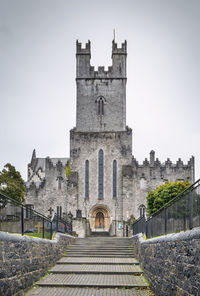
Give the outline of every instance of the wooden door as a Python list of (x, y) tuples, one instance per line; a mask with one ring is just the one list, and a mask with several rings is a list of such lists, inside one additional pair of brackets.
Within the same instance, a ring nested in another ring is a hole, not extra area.
[(102, 228), (103, 230), (104, 226), (104, 216), (102, 212), (98, 212), (96, 215), (95, 222), (95, 228)]

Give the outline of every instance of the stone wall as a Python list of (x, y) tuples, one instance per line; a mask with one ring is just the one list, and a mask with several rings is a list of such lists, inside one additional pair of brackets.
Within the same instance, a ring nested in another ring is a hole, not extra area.
[(0, 231), (0, 295), (9, 296), (19, 295), (23, 295), (23, 290), (26, 290), (32, 286), (34, 282), (38, 280), (45, 275), (48, 269), (55, 264), (58, 259), (62, 256), (66, 248), (66, 246), (74, 240), (74, 237), (68, 235), (60, 234), (56, 234), (55, 239), (51, 241), (49, 240), (33, 238), (23, 236), (8, 234)]
[[(50, 157), (42, 158), (36, 158), (35, 149), (31, 162), (28, 166), (29, 175), (28, 180), (26, 184), (26, 204), (33, 205), (35, 210), (47, 216), (49, 215), (48, 209), (51, 207), (55, 214), (57, 210), (57, 206), (62, 206), (62, 213), (67, 213), (67, 182), (66, 178), (65, 169), (68, 159), (66, 158), (48, 158)], [(40, 169), (43, 174), (43, 180), (38, 172)]]
[(132, 237), (130, 240), (134, 243), (136, 256), (144, 270), (146, 277), (150, 283), (153, 291), (155, 292), (156, 296), (174, 296), (172, 295), (181, 296), (181, 295), (188, 296), (199, 296), (200, 294), (200, 228), (197, 228), (190, 231), (182, 232), (178, 234), (173, 234), (157, 238), (146, 240), (144, 240), (142, 234), (137, 235)]
[[(127, 128), (127, 130), (122, 132), (83, 133), (71, 129), (70, 138), (70, 156), (72, 160), (71, 165), (71, 170), (78, 173), (77, 199), (68, 196), (69, 199), (68, 204), (68, 210), (70, 210), (75, 217), (76, 213), (76, 209), (72, 201), (77, 201), (77, 208), (82, 210), (82, 216), (88, 218), (93, 211), (93, 207), (96, 205), (100, 207), (108, 209), (111, 222), (116, 219), (123, 222), (123, 212), (122, 173), (122, 169), (123, 165), (131, 164), (132, 158), (132, 130)], [(100, 149), (103, 149), (104, 159), (104, 182), (103, 189), (104, 193), (103, 197), (99, 198), (98, 193), (98, 166), (99, 162), (98, 155)], [(89, 162), (89, 198), (85, 199), (85, 163), (87, 159)], [(113, 161), (117, 160), (117, 198), (113, 198)]]

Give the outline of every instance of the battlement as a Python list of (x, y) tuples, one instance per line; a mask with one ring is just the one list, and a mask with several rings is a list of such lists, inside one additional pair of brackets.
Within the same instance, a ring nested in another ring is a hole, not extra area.
[(46, 157), (45, 160), (45, 170), (48, 170), (55, 169), (60, 172), (63, 168), (67, 166), (69, 159), (67, 158), (54, 158)]
[(83, 46), (82, 48), (82, 43), (79, 43), (77, 39), (76, 44), (76, 54), (77, 54), (81, 55), (79, 54), (87, 55), (89, 54), (90, 56), (91, 52), (91, 43), (89, 39), (88, 41), (85, 45), (85, 49)]
[[(150, 155), (150, 159), (149, 161), (146, 157), (142, 164), (139, 164), (137, 160), (133, 157), (132, 158), (132, 162), (133, 174), (134, 176), (139, 178), (140, 179), (144, 179), (148, 180), (159, 179), (161, 182), (166, 181), (191, 180), (189, 181), (194, 182), (194, 157), (192, 156), (187, 163), (184, 164), (180, 157), (174, 164), (168, 157), (167, 160), (163, 163), (162, 164), (158, 158), (155, 159), (155, 152), (151, 150)], [(126, 177), (127, 173), (125, 173)]]
[(125, 54), (126, 56), (127, 52), (127, 42), (125, 39), (124, 43), (121, 44), (121, 47), (118, 47), (117, 43), (113, 40), (112, 43), (112, 55), (115, 54), (122, 54), (124, 55)]
[(172, 163), (172, 162), (169, 157), (164, 163), (160, 163), (162, 162), (157, 158), (155, 160), (155, 153), (156, 152), (152, 151), (150, 153), (150, 162), (146, 157), (142, 164), (139, 164), (137, 160), (133, 157), (132, 158), (132, 164), (134, 168), (141, 168), (148, 167), (155, 168), (159, 167), (163, 169), (169, 168), (173, 168), (176, 169), (181, 168), (186, 169), (190, 167), (194, 167), (194, 157), (192, 156), (186, 164), (179, 158), (176, 162), (177, 163)]
[(122, 43), (121, 47), (119, 48), (117, 44), (113, 40), (112, 45), (112, 66), (108, 66), (108, 71), (105, 70), (104, 66), (99, 66), (97, 71), (96, 72), (94, 66), (91, 66), (90, 62), (91, 54), (91, 44), (89, 40), (85, 45), (85, 48), (82, 47), (82, 43), (78, 42), (78, 40), (77, 39), (76, 46), (76, 57), (77, 61), (76, 65), (77, 71), (76, 75), (77, 79), (120, 79), (126, 79), (126, 64), (127, 46), (127, 42)]

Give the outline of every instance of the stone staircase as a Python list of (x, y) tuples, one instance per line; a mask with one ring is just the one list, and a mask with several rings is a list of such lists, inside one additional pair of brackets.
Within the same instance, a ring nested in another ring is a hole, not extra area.
[(37, 295), (42, 296), (46, 295), (49, 296), (142, 296), (153, 295), (150, 291), (141, 269), (137, 261), (134, 257), (134, 253), (133, 246), (130, 246), (128, 238), (94, 237), (94, 238), (77, 239), (73, 245), (69, 246), (64, 257), (59, 260), (55, 266), (51, 269), (49, 274), (37, 283), (37, 287), (28, 292), (26, 296), (33, 296)]

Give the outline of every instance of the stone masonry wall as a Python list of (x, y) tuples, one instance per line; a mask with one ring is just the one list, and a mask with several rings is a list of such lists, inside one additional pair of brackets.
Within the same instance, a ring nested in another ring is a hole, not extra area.
[[(62, 206), (62, 213), (68, 213), (67, 204), (67, 188), (65, 171), (65, 167), (62, 165), (59, 167), (52, 164), (50, 158), (45, 159), (46, 164), (45, 173), (45, 180), (42, 181), (38, 187), (36, 183), (32, 183), (27, 187), (26, 196), (26, 204), (30, 204), (34, 205), (34, 210), (42, 213), (47, 216), (49, 215), (48, 209), (51, 207), (54, 211), (55, 214), (57, 210), (57, 206)], [(60, 184), (60, 189), (59, 186), (59, 178), (61, 179)]]
[(0, 295), (9, 296), (19, 295), (23, 295), (23, 290), (26, 290), (32, 286), (34, 282), (40, 279), (47, 272), (48, 268), (54, 265), (57, 260), (61, 258), (65, 250), (66, 246), (74, 240), (74, 237), (68, 235), (60, 234), (56, 234), (55, 239), (51, 241), (49, 240), (33, 238), (23, 236), (8, 234), (0, 231)]
[(134, 243), (136, 256), (143, 268), (146, 276), (151, 285), (153, 291), (155, 292), (156, 296), (199, 296), (200, 294), (200, 228), (197, 228), (190, 231), (182, 232), (178, 234), (173, 234), (157, 238), (146, 240), (144, 240), (142, 234), (137, 235), (132, 237), (131, 240)]
[[(131, 163), (132, 155), (132, 133), (131, 129), (127, 129), (125, 132), (85, 133), (80, 133), (72, 130), (70, 136), (70, 150), (72, 162), (71, 167), (73, 171), (78, 171), (79, 180), (78, 185), (77, 208), (82, 210), (82, 216), (87, 218), (91, 210), (94, 205), (106, 205), (111, 212), (111, 221), (115, 220), (115, 218), (120, 221), (123, 221), (122, 188), (122, 166)], [(98, 197), (98, 154), (100, 149), (102, 149), (104, 154), (104, 197), (100, 199)], [(85, 161), (89, 160), (89, 198), (85, 199)], [(117, 160), (117, 198), (113, 198), (113, 161)], [(75, 207), (68, 202), (68, 208), (75, 216)]]

